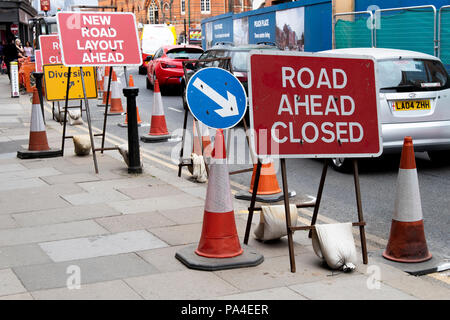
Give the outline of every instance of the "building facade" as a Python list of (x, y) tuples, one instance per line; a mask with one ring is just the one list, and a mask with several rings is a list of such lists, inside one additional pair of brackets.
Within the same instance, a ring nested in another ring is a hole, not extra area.
[[(24, 44), (26, 40), (31, 40), (31, 31), (29, 27), (28, 21), (36, 15), (37, 13), (35, 9), (32, 6), (31, 0), (10, 0), (8, 1), (0, 1), (0, 41), (5, 41), (14, 37), (19, 37)], [(17, 26), (17, 33), (15, 30), (14, 26)], [(11, 30), (12, 25), (14, 33)]]
[(137, 24), (160, 24), (164, 23), (174, 25), (178, 36), (179, 42), (185, 42), (185, 35), (189, 29), (201, 29), (201, 20), (211, 17), (229, 12), (237, 13), (252, 10), (252, 0), (98, 0), (99, 6), (116, 6), (118, 12), (133, 12), (136, 16)]

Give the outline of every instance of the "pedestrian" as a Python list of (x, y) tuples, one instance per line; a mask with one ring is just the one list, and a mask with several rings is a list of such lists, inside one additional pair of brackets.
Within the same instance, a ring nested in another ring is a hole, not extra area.
[(17, 38), (15, 41), (16, 49), (18, 54), (18, 58), (24, 58), (26, 57), (24, 48), (23, 47), (21, 43), (21, 40)]
[(34, 50), (29, 41), (26, 41), (26, 44), (24, 48), (23, 47), (26, 56), (29, 57), (33, 56), (34, 54)]
[(5, 44), (6, 44), (4, 40), (2, 40), (0, 44), (0, 67), (2, 66), (4, 59), (4, 55), (3, 50), (5, 46)]
[(10, 78), (10, 63), (17, 60), (19, 58), (17, 48), (14, 39), (9, 39), (6, 45), (3, 50), (5, 62), (7, 70), (8, 77)]

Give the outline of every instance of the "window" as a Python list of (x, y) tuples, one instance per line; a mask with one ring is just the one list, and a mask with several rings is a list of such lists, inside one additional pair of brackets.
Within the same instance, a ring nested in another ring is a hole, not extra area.
[(148, 11), (149, 23), (152, 24), (156, 24), (158, 19), (158, 10), (157, 6), (153, 3), (152, 3), (149, 8)]
[(201, 13), (203, 14), (207, 14), (211, 13), (210, 2), (210, 0), (201, 0), (200, 3), (201, 9)]
[(180, 0), (180, 8), (181, 14), (182, 14), (184, 15), (186, 10), (185, 5), (185, 0)]

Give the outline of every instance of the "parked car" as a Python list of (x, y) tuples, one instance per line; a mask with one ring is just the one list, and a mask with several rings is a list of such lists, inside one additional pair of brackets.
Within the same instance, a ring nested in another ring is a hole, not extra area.
[(147, 68), (149, 62), (156, 52), (161, 46), (168, 45), (175, 45), (177, 42), (176, 31), (174, 26), (163, 24), (144, 24), (140, 36), (141, 41), (142, 59), (143, 62), (141, 66), (139, 66), (139, 74), (146, 74)]
[[(228, 69), (228, 66), (226, 60), (222, 60), (204, 61), (206, 60), (231, 57), (231, 71), (242, 84), (248, 95), (248, 72), (249, 68), (248, 63), (248, 57), (251, 50), (279, 50), (276, 44), (264, 42), (266, 43), (256, 44), (240, 45), (236, 46), (231, 43), (219, 43), (204, 52), (198, 59), (198, 61), (188, 64), (185, 76), (182, 81), (183, 93), (183, 100), (185, 107), (187, 107), (185, 99), (185, 89), (189, 80), (195, 72), (203, 68), (210, 67), (216, 67)], [(248, 111), (245, 117), (248, 123)]]
[[(379, 89), (380, 113), (380, 120), (382, 129), (383, 147), (383, 153), (401, 153), (404, 136), (411, 136), (413, 140), (415, 151), (426, 151), (431, 160), (437, 162), (450, 161), (450, 78), (445, 68), (439, 58), (426, 54), (412, 51), (377, 48), (349, 48), (324, 51), (322, 53), (337, 54), (348, 54), (366, 55), (374, 57), (376, 61), (376, 77)], [(338, 171), (347, 172), (351, 169), (351, 162), (343, 158), (332, 159), (332, 167)]]
[(152, 89), (157, 78), (161, 90), (168, 86), (172, 85), (179, 86), (182, 80), (184, 72), (182, 64), (183, 60), (196, 59), (203, 53), (203, 49), (201, 47), (193, 45), (166, 45), (157, 50), (153, 58), (151, 58), (148, 64), (147, 69), (146, 85), (147, 89)]

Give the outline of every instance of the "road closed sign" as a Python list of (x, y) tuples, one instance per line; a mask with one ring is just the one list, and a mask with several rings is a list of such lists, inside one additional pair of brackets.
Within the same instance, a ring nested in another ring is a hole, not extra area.
[(382, 144), (378, 110), (378, 97), (375, 76), (375, 60), (369, 57), (285, 52), (269, 53), (254, 51), (249, 55), (250, 67), (249, 84), (251, 135), (256, 154), (261, 157), (269, 155), (284, 158), (305, 157), (303, 158), (370, 157), (379, 156), (382, 151)]
[(41, 56), (43, 65), (56, 64), (61, 64), (62, 62), (59, 38), (57, 35), (42, 35), (39, 37)]
[(126, 66), (133, 65), (138, 66), (142, 64), (142, 60), (137, 31), (135, 15), (131, 13), (77, 12), (57, 12), (57, 18), (58, 30), (60, 38), (63, 64), (67, 66)]

